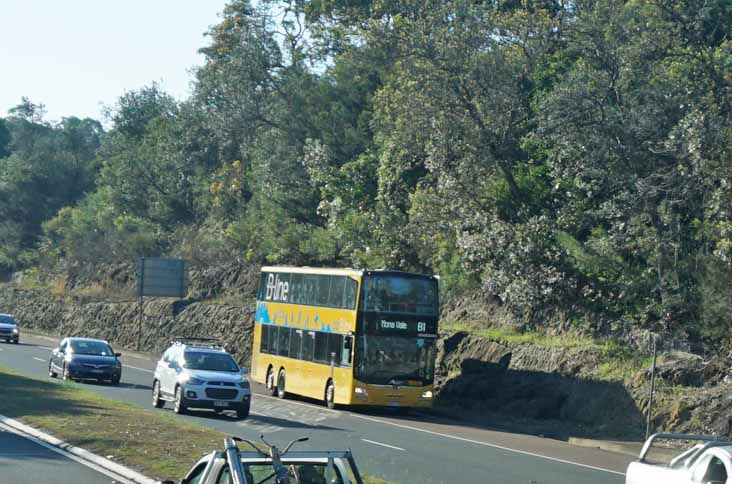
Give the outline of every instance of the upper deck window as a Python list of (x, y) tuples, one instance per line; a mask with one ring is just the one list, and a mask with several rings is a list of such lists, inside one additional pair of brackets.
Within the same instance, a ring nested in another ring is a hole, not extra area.
[(347, 276), (275, 272), (262, 272), (257, 300), (263, 301), (280, 302), (287, 303), (346, 309), (355, 309), (358, 283), (357, 281)]
[(436, 279), (422, 277), (412, 277), (399, 275), (377, 274), (364, 277), (364, 294), (362, 305), (363, 311), (388, 312), (406, 314), (429, 315), (438, 315), (438, 292)]

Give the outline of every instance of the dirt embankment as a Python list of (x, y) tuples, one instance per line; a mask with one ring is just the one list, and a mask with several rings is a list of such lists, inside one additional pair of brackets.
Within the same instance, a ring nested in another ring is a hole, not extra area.
[[(603, 365), (614, 365), (613, 357), (597, 345), (568, 347), (500, 341), (464, 333), (442, 334), (439, 340), (436, 379), (436, 396), (439, 409), (496, 425), (506, 425), (522, 430), (564, 437), (574, 435), (614, 438), (640, 437), (645, 429), (644, 416), (647, 407), (648, 375), (643, 369), (622, 379), (601, 378)], [(193, 299), (182, 301), (145, 299), (141, 340), (143, 351), (162, 352), (173, 336), (211, 336), (220, 338), (243, 365), (249, 363), (252, 340), (253, 300), (258, 271), (234, 265), (191, 272), (191, 293), (198, 298), (216, 298), (221, 304)], [(133, 349), (137, 347), (139, 307), (136, 301), (100, 302), (72, 295), (86, 287), (103, 285), (104, 291), (129, 291), (135, 286), (130, 267), (120, 267), (90, 276), (69, 278), (66, 286), (71, 295), (55, 296), (46, 290), (26, 290), (10, 284), (0, 285), (0, 310), (14, 313), (25, 327), (56, 335), (81, 335), (106, 339), (118, 346)], [(657, 402), (653, 416), (654, 428), (658, 430), (729, 434), (732, 430), (732, 383), (727, 383), (730, 364), (725, 358), (706, 361), (693, 355), (665, 355), (660, 358)], [(482, 308), (488, 321), (503, 314), (502, 308)], [(445, 304), (451, 319), (466, 306)]]

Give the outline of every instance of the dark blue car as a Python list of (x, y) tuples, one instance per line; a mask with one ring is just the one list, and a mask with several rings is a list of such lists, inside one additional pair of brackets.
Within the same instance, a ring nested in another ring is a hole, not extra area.
[(55, 378), (60, 374), (64, 380), (94, 380), (99, 382), (110, 381), (114, 386), (120, 383), (122, 366), (119, 360), (121, 353), (115, 353), (111, 347), (106, 341), (94, 339), (70, 337), (62, 340), (58, 348), (53, 350), (49, 364), (49, 375)]

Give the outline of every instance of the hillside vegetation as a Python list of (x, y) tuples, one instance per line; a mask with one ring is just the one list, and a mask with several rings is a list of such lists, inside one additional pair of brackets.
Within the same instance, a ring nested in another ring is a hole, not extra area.
[(201, 266), (229, 261), (396, 268), (440, 274), (445, 297), (473, 290), (506, 307), (523, 323), (538, 324), (556, 314), (578, 328), (644, 328), (723, 345), (731, 333), (732, 271), (732, 149), (732, 4), (729, 0), (577, 1), (373, 0), (230, 1), (200, 48), (206, 61), (193, 72), (191, 97), (176, 101), (154, 84), (121, 94), (105, 122), (70, 117), (54, 123), (45, 119), (43, 104), (25, 98), (0, 123), (0, 273), (35, 267), (68, 272), (91, 264), (129, 262), (139, 255), (177, 254)]

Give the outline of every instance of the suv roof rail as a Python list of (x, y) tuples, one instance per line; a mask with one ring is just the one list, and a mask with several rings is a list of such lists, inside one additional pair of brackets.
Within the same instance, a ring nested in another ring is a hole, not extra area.
[(224, 349), (223, 343), (219, 339), (215, 338), (205, 337), (174, 337), (170, 344), (178, 344), (193, 347), (207, 348)]

